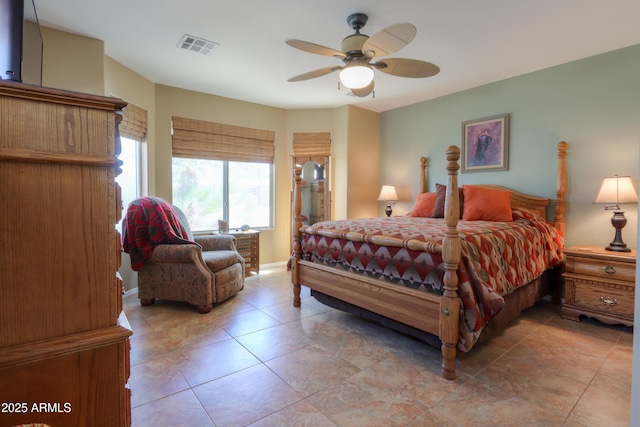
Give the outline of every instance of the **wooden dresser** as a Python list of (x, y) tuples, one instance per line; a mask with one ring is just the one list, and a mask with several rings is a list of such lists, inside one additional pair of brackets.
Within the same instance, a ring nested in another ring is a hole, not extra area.
[(565, 296), (566, 302), (562, 305), (561, 312), (562, 317), (578, 321), (580, 315), (594, 318), (609, 324), (622, 324), (633, 327), (634, 312), (636, 251), (626, 252), (619, 252), (607, 251), (603, 247), (583, 246), (576, 246), (566, 250), (565, 281)]
[(120, 259), (120, 237), (115, 225), (121, 215), (120, 196), (115, 181), (119, 168), (117, 157), (120, 149), (117, 126), (121, 117), (116, 113), (127, 105), (119, 99), (75, 93), (0, 80), (0, 197), (3, 214), (0, 223), (0, 373), (0, 426), (10, 426), (27, 423), (44, 423), (54, 426), (127, 426), (131, 424), (130, 392), (128, 388), (130, 327), (122, 311), (122, 285), (117, 275)]

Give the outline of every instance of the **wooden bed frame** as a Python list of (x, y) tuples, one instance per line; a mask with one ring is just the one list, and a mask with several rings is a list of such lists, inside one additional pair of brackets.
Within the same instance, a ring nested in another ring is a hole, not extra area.
[[(455, 361), (459, 336), (459, 320), (461, 303), (457, 294), (458, 286), (457, 270), (461, 257), (461, 244), (457, 227), (459, 211), (458, 178), (460, 151), (457, 146), (450, 146), (446, 152), (447, 185), (445, 207), (446, 230), (441, 244), (408, 239), (401, 239), (385, 236), (364, 236), (360, 234), (323, 229), (319, 234), (333, 238), (356, 238), (360, 241), (383, 246), (399, 247), (441, 255), (444, 261), (443, 292), (441, 296), (401, 286), (311, 262), (301, 259), (302, 238), (301, 203), (301, 167), (296, 167), (294, 171), (294, 215), (292, 224), (293, 252), (290, 265), (294, 296), (293, 305), (299, 308), (301, 285), (368, 311), (435, 336), (440, 340), (443, 359), (442, 366), (442, 377), (452, 380), (456, 378)], [(564, 234), (564, 197), (566, 189), (566, 152), (568, 145), (565, 141), (558, 144), (558, 162), (554, 227)], [(551, 199), (529, 196), (509, 189), (512, 193), (511, 200), (512, 206), (530, 210), (546, 218), (546, 209)], [(514, 296), (516, 300), (527, 300), (515, 309), (513, 314), (504, 316), (497, 322), (495, 318), (489, 323), (504, 325), (526, 307), (532, 305), (531, 299)], [(427, 162), (424, 156), (421, 160), (420, 192), (427, 192)], [(532, 291), (525, 289), (530, 285), (524, 285), (510, 296), (522, 291), (532, 295)], [(539, 297), (539, 280), (536, 279), (535, 298)]]

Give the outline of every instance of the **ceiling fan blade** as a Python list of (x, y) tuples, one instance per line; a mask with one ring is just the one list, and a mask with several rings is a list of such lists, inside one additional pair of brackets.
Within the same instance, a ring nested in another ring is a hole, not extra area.
[(399, 23), (386, 27), (369, 38), (363, 45), (362, 50), (364, 55), (371, 58), (384, 56), (395, 52), (409, 44), (414, 38), (417, 31), (415, 26), (409, 23)]
[(440, 72), (440, 68), (436, 65), (428, 62), (418, 60), (402, 58), (389, 58), (371, 65), (378, 69), (379, 71), (396, 76), (412, 78), (421, 78), (434, 76)]
[(333, 66), (331, 67), (326, 67), (295, 76), (286, 80), (289, 82), (295, 82), (307, 80), (323, 76), (329, 74), (342, 68), (341, 66)]
[(284, 42), (293, 47), (307, 52), (326, 56), (330, 56), (340, 58), (345, 58), (346, 56), (343, 52), (313, 43), (295, 39), (289, 39)]
[(374, 89), (375, 85), (375, 81), (373, 79), (370, 84), (367, 86), (363, 88), (357, 89), (351, 89), (353, 95), (357, 97), (365, 97), (372, 93)]

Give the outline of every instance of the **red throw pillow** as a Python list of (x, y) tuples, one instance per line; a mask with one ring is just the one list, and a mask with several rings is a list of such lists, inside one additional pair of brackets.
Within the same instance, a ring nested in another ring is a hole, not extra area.
[(414, 217), (431, 217), (436, 201), (436, 192), (430, 192), (428, 193), (421, 193), (417, 195), (416, 199), (416, 203), (413, 210), (409, 214), (409, 216)]
[(477, 220), (507, 222), (512, 222), (513, 219), (510, 200), (511, 196), (511, 192), (506, 190), (463, 185), (462, 187), (464, 194), (464, 205), (463, 220)]

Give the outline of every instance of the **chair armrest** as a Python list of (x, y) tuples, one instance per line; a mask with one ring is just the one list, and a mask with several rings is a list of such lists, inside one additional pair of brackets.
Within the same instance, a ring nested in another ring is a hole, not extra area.
[(190, 244), (160, 244), (155, 246), (151, 255), (150, 260), (156, 263), (193, 263), (202, 259), (201, 253), (202, 251), (198, 245)]
[(227, 234), (221, 234), (217, 235), (210, 235), (196, 236), (194, 239), (195, 242), (201, 245), (203, 251), (229, 250), (236, 251), (236, 240), (235, 236)]

